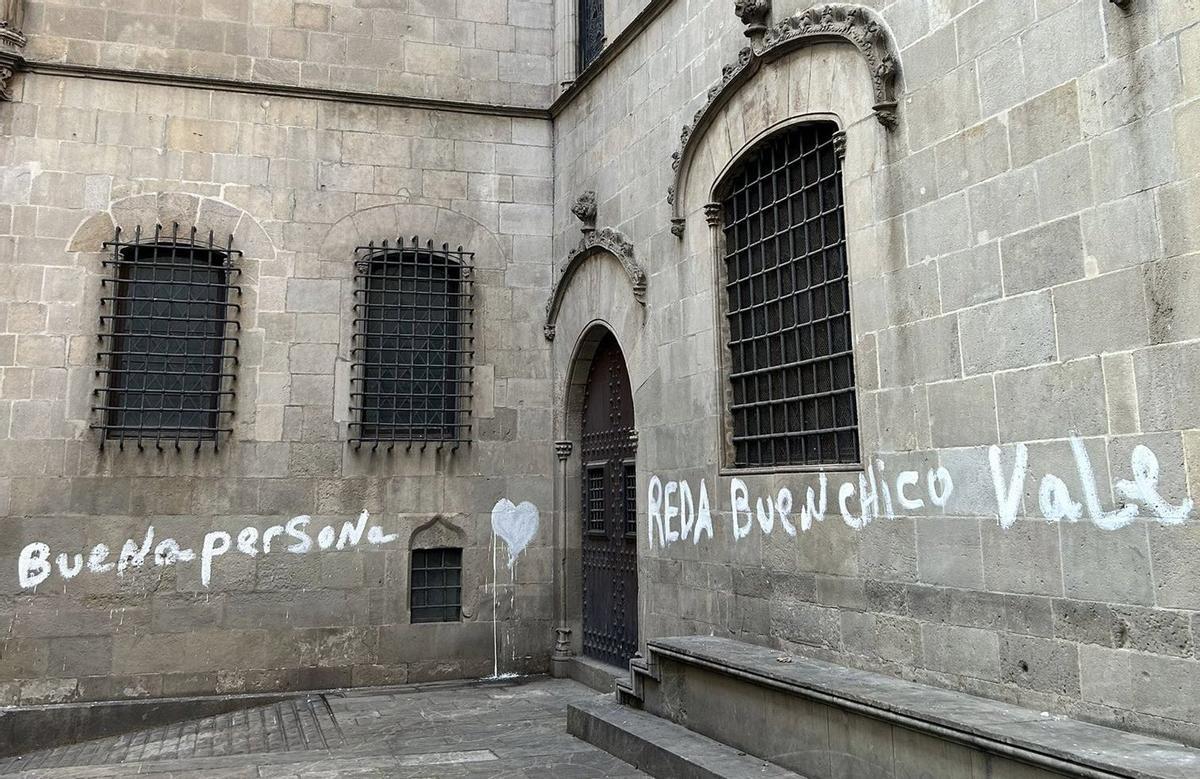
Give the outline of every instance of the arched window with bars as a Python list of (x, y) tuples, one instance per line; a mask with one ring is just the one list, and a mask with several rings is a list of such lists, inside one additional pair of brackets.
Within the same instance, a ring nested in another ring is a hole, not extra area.
[(727, 462), (735, 467), (820, 466), (858, 464), (860, 449), (842, 183), (841, 148), (844, 137), (832, 121), (813, 121), (787, 127), (756, 144), (743, 155), (718, 188), (727, 352), (724, 356), (727, 378)]
[(158, 224), (148, 236), (139, 225), (127, 240), (118, 226), (113, 239), (105, 244), (104, 270), (98, 376), (103, 377), (93, 406), (102, 446), (108, 441), (153, 445), (215, 442), (229, 432), (236, 373), (240, 305), (235, 300), (242, 290), (231, 282), (239, 273), (232, 236), (219, 246), (211, 232), (202, 236), (194, 227), (182, 235), (178, 223), (167, 232)]
[(430, 444), (457, 446), (470, 440), (473, 344), (472, 253), (443, 244), (439, 249), (429, 242), (422, 246), (415, 237), (410, 243), (371, 245), (358, 248), (355, 266), (354, 337), (352, 352), (350, 441), (356, 445)]

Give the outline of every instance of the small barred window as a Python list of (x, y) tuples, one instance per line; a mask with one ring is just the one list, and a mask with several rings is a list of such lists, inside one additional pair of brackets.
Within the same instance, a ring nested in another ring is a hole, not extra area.
[(147, 237), (138, 226), (131, 240), (123, 240), (120, 227), (104, 248), (109, 251), (102, 264), (107, 273), (102, 282), (101, 346), (97, 374), (104, 378), (93, 407), (98, 421), (92, 427), (101, 431), (101, 446), (107, 441), (153, 445), (214, 442), (231, 431), (240, 306), (230, 299), (239, 296), (241, 289), (230, 282), (239, 272), (232, 262), (241, 254), (232, 248), (232, 238), (218, 247), (211, 232), (202, 238), (194, 228), (182, 236), (176, 223), (168, 235), (160, 225)]
[(840, 133), (832, 122), (810, 122), (778, 132), (752, 148), (730, 175), (722, 201), (731, 424), (733, 465), (740, 467), (855, 464), (860, 458), (842, 188)]
[(350, 441), (357, 446), (386, 444), (457, 445), (470, 440), (473, 342), (472, 253), (442, 245), (435, 249), (431, 241), (422, 247), (414, 237), (411, 245), (359, 247), (356, 261)]
[(411, 623), (452, 622), (461, 620), (461, 592), (462, 548), (436, 548), (432, 549), (416, 549), (412, 550), (410, 580)]

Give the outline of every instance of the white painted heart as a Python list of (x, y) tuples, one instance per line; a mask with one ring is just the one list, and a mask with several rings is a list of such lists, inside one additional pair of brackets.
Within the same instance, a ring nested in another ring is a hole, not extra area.
[(512, 568), (520, 554), (537, 533), (539, 522), (539, 513), (536, 506), (526, 501), (516, 505), (506, 498), (502, 498), (493, 507), (491, 517), (493, 533), (506, 542), (509, 556), (508, 568)]

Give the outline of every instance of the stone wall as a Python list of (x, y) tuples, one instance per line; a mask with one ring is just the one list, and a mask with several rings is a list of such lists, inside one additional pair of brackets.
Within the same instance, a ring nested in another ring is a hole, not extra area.
[[(568, 205), (583, 189), (597, 191), (598, 223), (628, 235), (650, 274), (646, 307), (640, 309), (611, 263), (583, 275), (579, 292), (568, 292), (554, 345), (560, 432), (570, 434), (572, 409), (562, 397), (578, 340), (598, 320), (612, 328), (628, 353), (639, 429), (642, 636), (713, 632), (1032, 706), (1196, 742), (1200, 680), (1200, 519), (1196, 514), (1198, 320), (1190, 296), (1200, 259), (1200, 77), (1200, 9), (1194, 3), (1000, 0), (874, 2), (901, 54), (899, 125), (889, 132), (873, 116), (870, 72), (855, 47), (831, 42), (777, 57), (737, 90), (684, 157), (681, 239), (671, 234), (672, 153), (680, 148), (680, 134), (747, 41), (728, 1), (672, 3), (609, 68), (583, 89), (556, 118), (555, 256), (562, 263), (579, 236)], [(847, 134), (844, 178), (863, 471), (741, 473), (722, 467), (723, 384), (714, 238), (702, 212), (722, 171), (759, 136), (803, 116), (835, 117)], [(710, 501), (714, 535), (672, 540), (683, 529), (671, 481)], [(774, 2), (772, 23), (813, 3)]]
[[(551, 513), (551, 387), (539, 313), (548, 292), (551, 199), (550, 122), (31, 74), (17, 77), (15, 102), (0, 105), (0, 620), (0, 704), (391, 683), (544, 668), (553, 639)], [(219, 447), (99, 446), (92, 392), (104, 380), (96, 375), (103, 247), (116, 228), (152, 230), (155, 222), (234, 236), (242, 289), (234, 430)], [(347, 444), (354, 248), (413, 235), (474, 251), (475, 319), (473, 442), (459, 449), (357, 450)], [(464, 547), (463, 622), (409, 625), (409, 548), (434, 545), (441, 537)], [(502, 497), (531, 501), (544, 511), (543, 528), (509, 571), (504, 544), (493, 538), (489, 511)], [(211, 556), (207, 583), (201, 559), (163, 559), (157, 546), (169, 537), (200, 558), (209, 534), (222, 531), (235, 540), (249, 526), (260, 540)], [(99, 543), (112, 554), (70, 576), (55, 562), (61, 553), (68, 572)], [(18, 579), (23, 551), (40, 542), (24, 568), (36, 587)], [(274, 525), (282, 529), (268, 554), (261, 538)], [(340, 540), (329, 550), (319, 537), (325, 526)], [(366, 511), (360, 537), (342, 535)], [(139, 564), (133, 560), (144, 545), (155, 550)]]
[(127, 0), (112, 2), (29, 0), (25, 31), (31, 40), (25, 54), (29, 60), (143, 71), (476, 102), (543, 107), (549, 102), (554, 81), (552, 3), (545, 0), (399, 0), (395, 2), (270, 0), (208, 0), (190, 3), (167, 3)]

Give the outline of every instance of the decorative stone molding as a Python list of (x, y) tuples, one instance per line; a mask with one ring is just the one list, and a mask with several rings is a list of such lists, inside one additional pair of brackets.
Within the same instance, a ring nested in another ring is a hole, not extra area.
[(815, 6), (783, 20), (767, 29), (760, 41), (740, 50), (737, 61), (723, 67), (721, 80), (709, 88), (704, 105), (695, 113), (692, 123), (681, 128), (679, 149), (672, 154), (672, 166), (675, 172), (675, 181), (668, 191), (668, 201), (672, 208), (672, 234), (683, 235), (683, 178), (687, 167), (684, 163), (691, 151), (690, 142), (701, 135), (724, 105), (763, 65), (797, 49), (822, 42), (844, 42), (854, 45), (867, 62), (872, 80), (873, 110), (879, 123), (887, 130), (893, 130), (897, 123), (896, 79), (899, 72), (898, 48), (878, 13), (864, 6), (834, 3)]
[(596, 195), (595, 191), (589, 190), (581, 194), (572, 206), (571, 211), (582, 223), (581, 231), (586, 234), (595, 231), (597, 212)]
[(722, 208), (720, 203), (713, 202), (705, 205), (704, 210), (706, 221), (710, 226), (717, 226), (720, 222)]
[(22, 52), (27, 41), (22, 31), (24, 16), (24, 0), (0, 0), (0, 100), (12, 100), (10, 85), (11, 79), (23, 64)]
[(585, 231), (579, 245), (570, 252), (555, 282), (546, 306), (544, 333), (546, 340), (553, 341), (556, 333), (556, 320), (563, 298), (573, 276), (589, 257), (603, 253), (611, 255), (619, 261), (631, 284), (633, 296), (638, 303), (644, 306), (648, 274), (635, 258), (633, 245), (624, 234), (610, 227), (598, 229)]
[(570, 440), (558, 440), (554, 445), (557, 458), (561, 461), (569, 459), (573, 450), (573, 442)]
[(763, 34), (767, 31), (766, 22), (771, 9), (771, 0), (734, 0), (734, 12), (746, 27), (744, 34), (752, 39)]

